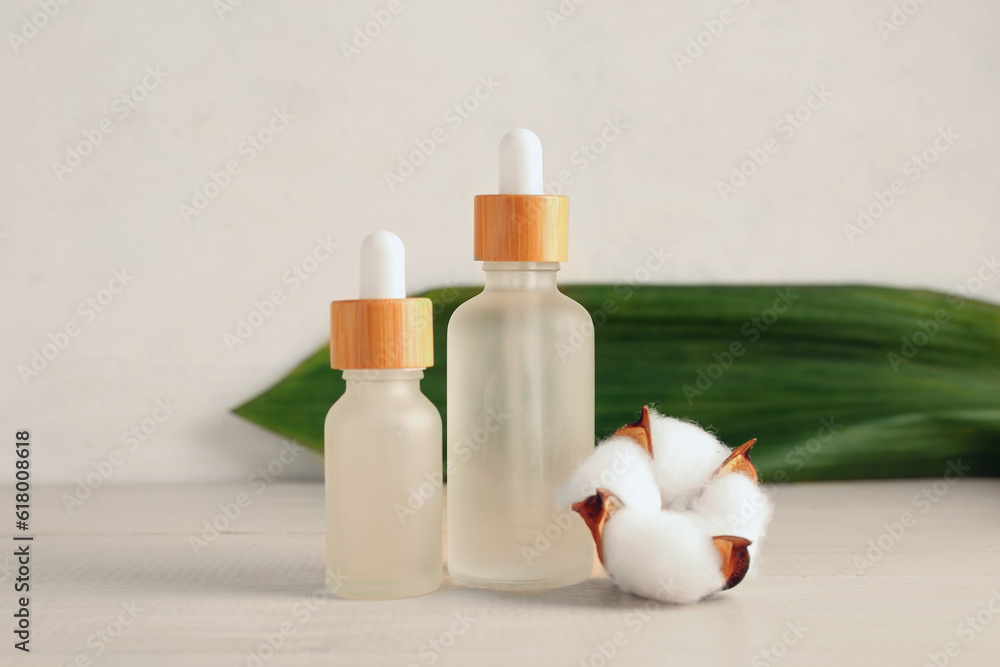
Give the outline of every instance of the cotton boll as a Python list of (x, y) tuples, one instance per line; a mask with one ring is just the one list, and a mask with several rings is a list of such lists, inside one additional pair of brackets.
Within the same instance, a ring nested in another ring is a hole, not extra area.
[(605, 567), (619, 588), (641, 596), (676, 603), (693, 603), (723, 588), (725, 584), (720, 554), (699, 518), (686, 513), (663, 511), (654, 514), (635, 511), (625, 507), (614, 512), (608, 519), (603, 534), (603, 543)]
[(570, 480), (557, 490), (554, 497), (557, 507), (567, 507), (594, 494), (599, 486), (615, 494), (627, 508), (644, 512), (659, 512), (661, 505), (660, 492), (654, 479), (650, 459), (646, 451), (633, 440), (622, 436), (612, 436), (598, 445), (593, 452), (578, 468)]
[(645, 407), (640, 420), (626, 426), (600, 445), (556, 494), (556, 502), (579, 513), (591, 531), (602, 563), (621, 590), (667, 602), (690, 603), (738, 584), (749, 571), (772, 513), (772, 501), (758, 489), (756, 471), (748, 455), (755, 439), (733, 451), (695, 424), (658, 414)]
[(663, 507), (667, 509), (686, 509), (707, 480), (732, 452), (713, 435), (694, 424), (650, 411), (650, 435), (653, 451), (653, 473), (660, 491)]
[(773, 502), (760, 488), (754, 480), (744, 474), (734, 473), (720, 476), (713, 479), (707, 484), (700, 496), (694, 501), (692, 509), (707, 525), (709, 532), (714, 535), (733, 535), (746, 538), (752, 542), (749, 550), (751, 557), (751, 568), (755, 562), (755, 556), (773, 512)]

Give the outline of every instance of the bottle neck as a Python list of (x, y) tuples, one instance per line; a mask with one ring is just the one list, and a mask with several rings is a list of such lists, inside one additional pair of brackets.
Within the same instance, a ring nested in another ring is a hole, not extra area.
[(361, 370), (344, 370), (343, 375), (346, 385), (347, 393), (354, 394), (376, 394), (384, 397), (420, 394), (420, 382), (424, 375), (423, 369), (365, 369)]
[(485, 275), (485, 290), (518, 290), (557, 291), (556, 275), (561, 265), (557, 262), (511, 262), (483, 261), (483, 268)]

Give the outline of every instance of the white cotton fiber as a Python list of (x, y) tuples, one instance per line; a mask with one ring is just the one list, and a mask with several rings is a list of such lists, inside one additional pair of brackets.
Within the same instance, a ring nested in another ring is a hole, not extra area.
[[(592, 531), (606, 569), (619, 589), (665, 602), (692, 603), (723, 589), (728, 575), (736, 583), (743, 576), (749, 554), (749, 574), (755, 569), (759, 548), (774, 509), (771, 499), (758, 487), (756, 478), (742, 472), (751, 465), (733, 465), (718, 477), (717, 472), (733, 451), (698, 425), (649, 411), (649, 440), (653, 455), (629, 436), (613, 436), (599, 445), (555, 496), (557, 504), (563, 507), (591, 498), (577, 509)], [(751, 544), (738, 544), (739, 552), (730, 552), (724, 573), (723, 558), (713, 538), (722, 536), (742, 537)], [(592, 498), (600, 487), (615, 495)]]
[(605, 567), (618, 587), (627, 592), (671, 603), (693, 603), (723, 588), (725, 582), (722, 572), (722, 559), (715, 545), (699, 519), (689, 513), (663, 511), (656, 513), (639, 512), (626, 508), (615, 511), (605, 524), (603, 544)]
[(713, 479), (707, 484), (700, 496), (695, 499), (692, 509), (705, 521), (708, 529), (714, 535), (729, 535), (743, 537), (753, 542), (748, 549), (751, 557), (751, 570), (754, 565), (756, 552), (765, 532), (773, 511), (773, 504), (770, 498), (764, 493), (753, 479), (742, 473), (731, 473)]
[(661, 504), (660, 494), (653, 476), (650, 459), (646, 451), (632, 439), (624, 436), (612, 436), (598, 445), (593, 452), (579, 467), (571, 479), (556, 491), (554, 499), (557, 507), (564, 508), (593, 495), (599, 486), (613, 492), (629, 509), (646, 512), (659, 512)]
[(686, 509), (708, 479), (731, 454), (731, 450), (710, 433), (695, 424), (659, 414), (650, 410), (650, 434), (653, 450), (653, 473), (660, 491), (662, 504), (665, 509)]

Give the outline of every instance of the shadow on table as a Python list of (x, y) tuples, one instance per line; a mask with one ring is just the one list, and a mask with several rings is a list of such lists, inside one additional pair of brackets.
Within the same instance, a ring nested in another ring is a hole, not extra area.
[[(225, 537), (195, 553), (187, 536), (171, 534), (133, 536), (116, 548), (96, 543), (76, 554), (71, 568), (56, 568), (45, 574), (48, 585), (136, 594), (173, 592), (212, 595), (265, 597), (298, 601), (306, 598), (340, 600), (325, 587), (322, 537), (309, 533), (286, 534), (279, 540), (253, 533), (226, 533)], [(516, 592), (475, 588), (452, 581), (445, 569), (442, 585), (432, 596), (455, 602), (479, 603), (487, 601), (498, 606), (628, 609), (661, 603), (620, 591), (607, 576), (597, 575), (576, 585), (535, 592)]]
[[(623, 592), (606, 576), (594, 576), (581, 583), (560, 588), (534, 592), (517, 592), (474, 588), (457, 583), (446, 576), (439, 593), (445, 593), (454, 598), (473, 597), (480, 601), (488, 599), (499, 605), (510, 604), (520, 606), (587, 608), (598, 608), (608, 610), (619, 609), (629, 611), (645, 606), (656, 609), (673, 607), (682, 608), (686, 606), (663, 603)], [(723, 600), (722, 595), (705, 599), (701, 604), (712, 604)]]

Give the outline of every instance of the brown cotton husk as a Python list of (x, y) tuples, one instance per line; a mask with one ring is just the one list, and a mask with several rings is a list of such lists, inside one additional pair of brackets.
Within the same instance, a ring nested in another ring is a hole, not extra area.
[(617, 496), (604, 488), (598, 488), (596, 493), (582, 501), (573, 504), (571, 508), (579, 514), (590, 530), (594, 540), (600, 562), (604, 565), (603, 534), (606, 523), (612, 513), (623, 505)]
[(640, 420), (625, 426), (617, 430), (613, 435), (618, 436), (624, 436), (632, 438), (648, 452), (652, 459), (653, 453), (652, 439), (650, 429), (650, 411), (648, 405), (644, 405), (642, 409)]
[(714, 536), (713, 541), (722, 559), (722, 571), (725, 578), (725, 584), (722, 590), (728, 590), (739, 584), (747, 574), (750, 564), (750, 556), (748, 550), (751, 542), (745, 538), (733, 536)]
[(739, 447), (726, 459), (713, 476), (713, 478), (732, 473), (741, 473), (746, 475), (756, 482), (758, 481), (758, 474), (756, 469), (750, 458), (749, 453), (758, 439), (754, 438)]

